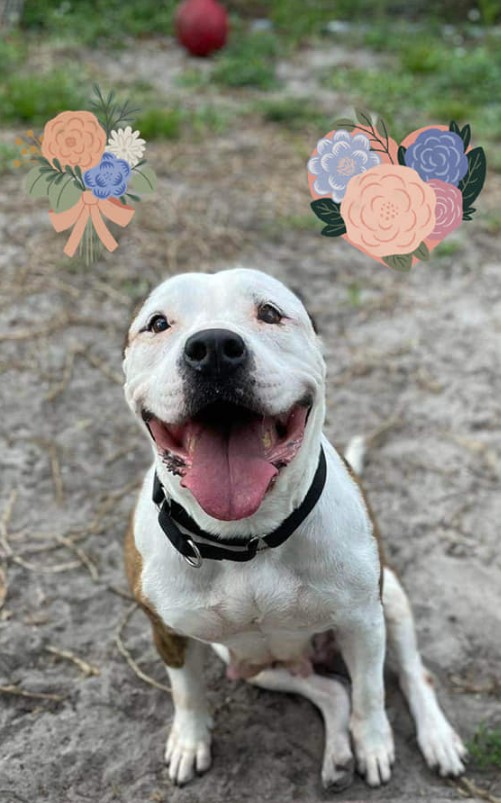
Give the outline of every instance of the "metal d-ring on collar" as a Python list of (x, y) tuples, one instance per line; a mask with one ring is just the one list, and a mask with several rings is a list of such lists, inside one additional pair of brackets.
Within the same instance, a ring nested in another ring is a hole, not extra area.
[[(201, 568), (204, 559), (225, 560), (244, 562), (253, 559), (257, 553), (265, 549), (278, 547), (289, 538), (314, 508), (325, 486), (327, 470), (325, 455), (321, 446), (318, 465), (310, 487), (301, 504), (274, 530), (266, 535), (254, 536), (246, 540), (241, 538), (229, 537), (220, 538), (201, 529), (181, 505), (167, 498), (162, 485), (155, 472), (153, 484), (153, 500), (159, 511), (158, 521), (161, 528), (170, 542), (192, 567)], [(203, 541), (195, 540), (195, 536), (201, 537)], [(181, 532), (180, 526), (189, 532)]]

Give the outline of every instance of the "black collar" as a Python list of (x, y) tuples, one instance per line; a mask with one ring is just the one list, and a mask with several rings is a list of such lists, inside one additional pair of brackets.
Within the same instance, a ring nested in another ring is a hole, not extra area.
[[(156, 472), (154, 476), (153, 489), (153, 501), (159, 510), (158, 523), (171, 543), (190, 565), (200, 567), (204, 558), (218, 560), (249, 561), (262, 549), (278, 547), (289, 538), (314, 508), (324, 488), (326, 479), (326, 461), (324, 452), (321, 446), (318, 466), (311, 485), (301, 504), (273, 531), (263, 536), (254, 536), (247, 540), (240, 538), (219, 538), (202, 530), (190, 516), (183, 507), (173, 500), (168, 500)], [(200, 542), (194, 539), (196, 535), (211, 543)], [(188, 530), (189, 534), (182, 532), (178, 525)]]

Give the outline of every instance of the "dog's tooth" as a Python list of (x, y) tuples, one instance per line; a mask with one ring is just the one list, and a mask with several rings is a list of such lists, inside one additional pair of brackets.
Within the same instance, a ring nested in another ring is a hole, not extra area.
[(272, 436), (270, 430), (266, 430), (263, 435), (262, 438), (262, 442), (265, 449), (270, 449), (273, 443), (273, 441)]

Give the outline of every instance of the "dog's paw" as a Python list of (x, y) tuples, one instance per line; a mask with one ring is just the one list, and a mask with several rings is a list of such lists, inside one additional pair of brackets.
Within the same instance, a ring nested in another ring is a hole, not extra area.
[(462, 759), (466, 757), (467, 751), (458, 735), (449, 724), (445, 718), (440, 718), (440, 720), (431, 722), (418, 731), (418, 743), (422, 753), (429, 767), (437, 770), (442, 777), (452, 776), (456, 777), (462, 774), (465, 770)]
[(392, 732), (385, 713), (381, 713), (364, 719), (353, 716), (351, 722), (351, 730), (354, 742), (357, 761), (357, 769), (364, 777), (369, 786), (376, 787), (389, 781), (391, 776), (391, 767), (394, 761), (394, 746)]
[(348, 743), (343, 749), (337, 749), (333, 752), (328, 746), (325, 752), (321, 775), (322, 784), (324, 789), (337, 792), (347, 789), (353, 783), (354, 769), (354, 758)]
[(173, 724), (167, 741), (165, 753), (165, 760), (169, 767), (169, 778), (177, 785), (184, 785), (193, 779), (195, 775), (205, 773), (211, 766), (211, 737), (212, 719), (208, 714), (178, 710), (175, 715)]

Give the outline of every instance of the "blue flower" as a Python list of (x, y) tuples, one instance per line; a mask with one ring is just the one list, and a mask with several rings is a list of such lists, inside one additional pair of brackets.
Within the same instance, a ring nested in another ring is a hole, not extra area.
[(309, 172), (317, 177), (313, 184), (314, 191), (319, 195), (330, 195), (335, 202), (340, 202), (344, 197), (347, 185), (352, 177), (380, 164), (380, 159), (378, 155), (370, 150), (370, 140), (363, 134), (357, 134), (352, 137), (347, 130), (340, 129), (334, 135), (332, 139), (324, 138), (317, 143), (317, 155), (309, 159), (308, 166)]
[(83, 175), (84, 184), (90, 189), (95, 196), (101, 199), (105, 199), (111, 196), (118, 197), (122, 196), (125, 192), (127, 188), (127, 181), (131, 172), (131, 167), (125, 160), (117, 158), (115, 155), (109, 152), (105, 152), (102, 157), (100, 164), (86, 171)]
[(464, 151), (464, 144), (460, 136), (454, 132), (431, 128), (419, 134), (414, 143), (410, 145), (405, 154), (405, 164), (414, 169), (424, 181), (435, 179), (457, 186), (468, 170), (468, 161)]

